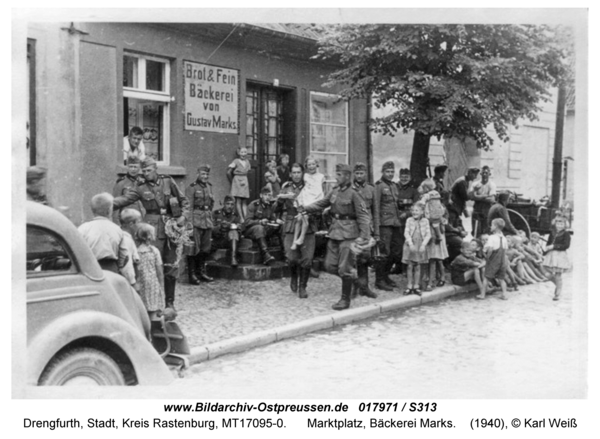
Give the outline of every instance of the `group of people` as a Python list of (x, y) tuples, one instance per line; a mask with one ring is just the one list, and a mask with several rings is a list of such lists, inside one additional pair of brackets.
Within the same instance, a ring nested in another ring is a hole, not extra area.
[[(141, 295), (150, 312), (164, 307), (174, 309), (176, 283), (181, 259), (187, 257), (188, 283), (195, 285), (213, 280), (206, 272), (208, 256), (218, 248), (228, 249), (230, 266), (237, 267), (239, 242), (243, 236), (255, 242), (264, 264), (270, 265), (275, 259), (270, 252), (270, 241), (274, 236), (283, 248), (290, 271), (290, 290), (301, 298), (308, 297), (308, 286), (318, 235), (326, 233), (325, 269), (341, 278), (341, 299), (331, 307), (336, 310), (346, 309), (358, 294), (374, 299), (378, 295), (368, 287), (369, 265), (375, 269), (375, 289), (393, 291), (397, 286), (389, 274), (405, 272), (408, 282), (403, 294), (420, 294), (445, 285), (445, 269), (450, 266), (452, 282), (460, 285), (473, 280), (480, 286), (479, 298), (484, 298), (490, 282), (502, 288), (502, 298), (507, 287), (515, 288), (526, 283), (551, 279), (556, 283), (555, 299), (560, 297), (560, 275), (569, 265), (565, 252), (570, 243), (563, 219), (556, 219), (556, 230), (545, 248), (540, 243), (540, 237), (533, 234), (529, 242), (512, 227), (505, 208), (508, 198), (497, 193), (488, 168), (483, 166), (481, 180), (476, 181), (480, 169), (471, 168), (446, 191), (444, 184), (445, 165), (435, 166), (433, 177), (414, 185), (409, 169), (399, 169), (398, 182), (394, 181), (396, 170), (393, 162), (383, 163), (380, 179), (374, 184), (368, 183), (368, 167), (363, 163), (336, 165), (336, 185), (327, 192), (325, 176), (319, 172), (317, 158), (309, 155), (303, 163), (289, 164), (289, 156), (282, 155), (278, 163), (270, 163), (258, 199), (249, 203), (249, 184), (247, 176), (251, 168), (246, 147), (237, 148), (237, 158), (226, 168), (232, 188), (217, 211), (210, 181), (211, 165), (200, 164), (195, 180), (182, 192), (171, 177), (158, 174), (156, 161), (150, 155), (140, 159), (139, 146), (131, 144), (127, 157), (127, 173), (117, 181), (112, 194), (98, 194), (92, 200), (93, 220), (79, 227), (103, 267), (121, 273)], [(478, 238), (467, 243), (463, 223), (470, 199), (474, 201), (473, 230)]]

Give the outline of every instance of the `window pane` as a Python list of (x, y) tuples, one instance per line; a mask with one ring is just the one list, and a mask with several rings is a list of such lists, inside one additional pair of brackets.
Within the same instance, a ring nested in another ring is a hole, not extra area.
[(128, 56), (124, 56), (123, 67), (123, 86), (128, 87), (134, 88), (138, 88), (138, 59), (134, 57)]
[(69, 254), (58, 238), (48, 231), (34, 227), (27, 226), (27, 273), (51, 271), (74, 271), (73, 265)]
[(345, 101), (338, 101), (339, 98), (335, 95), (319, 95), (311, 93), (311, 121), (321, 123), (329, 123), (333, 124), (346, 125), (346, 109), (347, 105)]
[(148, 100), (144, 100), (129, 98), (124, 101), (127, 106), (129, 129), (134, 126), (138, 126), (144, 131), (143, 142), (146, 156), (153, 156), (157, 161), (162, 161), (164, 156), (164, 115), (168, 113), (168, 104)]
[(311, 124), (311, 151), (333, 152), (340, 153), (347, 153), (346, 144), (346, 128), (342, 127), (322, 125), (317, 125)]
[(165, 91), (163, 77), (164, 79), (164, 71), (165, 65), (164, 63), (150, 60), (146, 60), (146, 89), (156, 91)]

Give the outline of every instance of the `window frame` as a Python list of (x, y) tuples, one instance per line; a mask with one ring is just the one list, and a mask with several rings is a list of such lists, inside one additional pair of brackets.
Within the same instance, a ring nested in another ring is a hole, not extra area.
[[(123, 69), (125, 62), (124, 58), (129, 57), (136, 58), (138, 63), (137, 70), (137, 81), (138, 87), (129, 87), (122, 85), (123, 98), (160, 102), (164, 105), (162, 125), (163, 123), (163, 143), (162, 160), (157, 161), (158, 166), (168, 166), (170, 162), (170, 114), (172, 98), (170, 90), (171, 86), (171, 59), (125, 51), (123, 51), (122, 61)], [(146, 60), (162, 63), (164, 65), (163, 76), (164, 91), (146, 90)], [(122, 112), (126, 112), (125, 107)]]
[[(57, 233), (45, 227), (35, 225), (27, 224), (26, 229), (34, 229), (48, 235), (58, 242), (62, 247), (65, 253), (68, 255), (71, 262), (69, 269), (65, 270), (49, 270), (43, 271), (27, 270), (26, 266), (26, 279), (31, 279), (55, 276), (74, 275), (81, 273), (78, 261), (77, 261), (71, 248), (66, 241)], [(29, 254), (26, 247), (26, 263), (27, 263)]]
[[(336, 94), (316, 91), (310, 91), (309, 96), (309, 155), (329, 155), (346, 156), (345, 164), (349, 164), (349, 134), (350, 130), (349, 123), (350, 120), (349, 115), (349, 102), (345, 101), (341, 101), (345, 104), (345, 124), (317, 122), (313, 121), (313, 108), (312, 104), (313, 96), (322, 96), (340, 98), (340, 96)], [(315, 125), (341, 127), (345, 128), (345, 152), (337, 152), (317, 151), (313, 150), (313, 145), (312, 126)], [(328, 184), (336, 181), (335, 174), (333, 179), (325, 179)]]

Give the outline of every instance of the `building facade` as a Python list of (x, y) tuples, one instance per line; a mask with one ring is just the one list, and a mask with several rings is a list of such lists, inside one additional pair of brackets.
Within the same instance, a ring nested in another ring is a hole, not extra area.
[(208, 163), (212, 166), (211, 179), (218, 206), (231, 187), (225, 173), (239, 146), (248, 147), (252, 166), (249, 178), (252, 199), (263, 185), (266, 162), (286, 152), (292, 163), (314, 153), (327, 180), (334, 181), (336, 163), (368, 162), (368, 110), (366, 101), (339, 102), (335, 89), (322, 87), (328, 75), (336, 67), (311, 58), (316, 52), (316, 36), (308, 26), (271, 24), (259, 25), (217, 23), (75, 23), (30, 23), (27, 29), (28, 117), (28, 162), (48, 168), (48, 197), (55, 204), (68, 207), (69, 217), (77, 224), (91, 217), (87, 202), (94, 194), (112, 189), (118, 175), (125, 172), (123, 149), (124, 138), (132, 126), (142, 127), (146, 152), (157, 158), (160, 173), (171, 175), (182, 189), (195, 179), (198, 164)]

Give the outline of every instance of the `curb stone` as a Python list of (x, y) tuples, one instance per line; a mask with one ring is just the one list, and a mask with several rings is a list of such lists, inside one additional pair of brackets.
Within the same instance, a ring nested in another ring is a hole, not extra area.
[(237, 353), (254, 348), (317, 331), (347, 324), (392, 311), (413, 307), (442, 300), (453, 296), (478, 290), (476, 285), (469, 285), (461, 287), (449, 285), (432, 292), (423, 293), (422, 297), (411, 295), (337, 312), (330, 315), (316, 317), (299, 322), (266, 330), (213, 343), (191, 349), (190, 366), (203, 362), (208, 361), (227, 354)]

